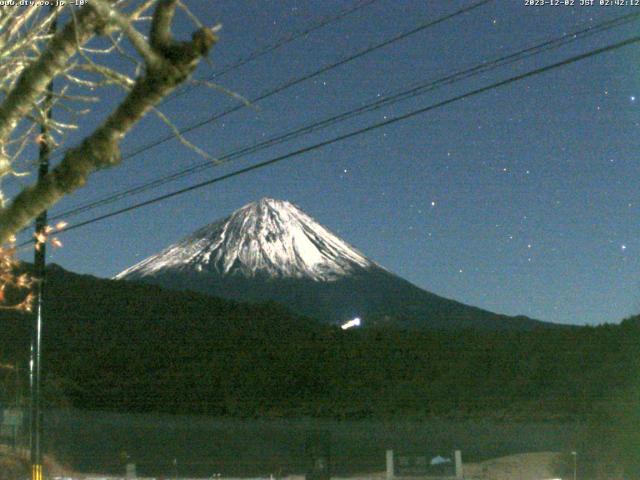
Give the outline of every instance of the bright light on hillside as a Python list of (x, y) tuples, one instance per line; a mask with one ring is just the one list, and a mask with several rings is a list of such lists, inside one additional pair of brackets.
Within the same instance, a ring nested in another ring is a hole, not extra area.
[(361, 319), (358, 317), (355, 318), (345, 323), (340, 327), (344, 330), (346, 330), (355, 327), (359, 327), (361, 324)]

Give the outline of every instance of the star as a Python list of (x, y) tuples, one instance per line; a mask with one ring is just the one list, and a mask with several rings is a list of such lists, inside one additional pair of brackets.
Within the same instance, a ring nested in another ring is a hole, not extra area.
[(636, 96), (632, 96), (634, 95), (630, 96), (630, 100), (631, 102), (635, 102), (636, 100)]
[(621, 248), (622, 251), (624, 251), (628, 248), (627, 247), (625, 244), (622, 244), (620, 248)]

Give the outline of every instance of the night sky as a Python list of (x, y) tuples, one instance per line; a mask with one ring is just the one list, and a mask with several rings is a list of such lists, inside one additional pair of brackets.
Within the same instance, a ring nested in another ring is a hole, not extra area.
[[(266, 196), (291, 201), (381, 265), (430, 292), (497, 312), (571, 324), (615, 322), (640, 310), (640, 203), (638, 183), (640, 176), (640, 44), (635, 44), (505, 86), (265, 168), (62, 235), (63, 248), (52, 252), (48, 259), (73, 271), (108, 277), (247, 203)], [(378, 50), (189, 133), (189, 139), (215, 157), (273, 135), (361, 106), (378, 98), (627, 13), (640, 12), (640, 7), (594, 6), (525, 6), (525, 0), (498, 0)], [(474, 2), (441, 0), (380, 0), (215, 79), (218, 84), (249, 98)], [(640, 20), (566, 46), (353, 119), (136, 196), (66, 220), (71, 224), (276, 156), (638, 34)], [(357, 3), (332, 0), (202, 1), (187, 2), (204, 24), (222, 23), (223, 28), (209, 64), (202, 66), (195, 77), (201, 78)], [(203, 161), (198, 155), (175, 140), (130, 159), (117, 168), (96, 173), (87, 186), (52, 210), (52, 214)], [(239, 101), (215, 90), (199, 87), (161, 106), (179, 128), (236, 105)], [(170, 131), (151, 116), (128, 137), (122, 150), (126, 153)], [(101, 119), (116, 98), (106, 98), (95, 112)], [(87, 119), (78, 135), (95, 124)], [(178, 31), (194, 28), (181, 20)]]

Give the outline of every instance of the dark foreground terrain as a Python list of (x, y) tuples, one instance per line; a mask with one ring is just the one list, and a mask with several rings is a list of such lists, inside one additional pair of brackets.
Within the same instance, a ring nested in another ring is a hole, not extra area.
[(330, 455), (334, 473), (342, 475), (385, 470), (385, 449), (392, 448), (401, 453), (419, 453), (429, 456), (450, 456), (454, 448), (462, 448), (466, 461), (477, 461), (517, 452), (553, 450), (569, 452), (584, 427), (577, 423), (543, 422), (504, 422), (484, 420), (458, 420), (400, 421), (366, 420), (348, 421), (297, 419), (250, 420), (144, 414), (140, 415), (73, 411), (53, 411), (47, 415), (47, 442), (58, 458), (79, 471), (117, 474), (124, 472), (124, 457), (137, 464), (138, 474), (173, 477), (175, 458), (179, 475), (207, 477), (215, 473), (232, 476), (251, 476), (275, 474), (304, 473), (309, 467), (311, 450), (326, 452)]
[[(354, 470), (380, 468), (386, 446), (406, 443), (406, 448), (434, 448), (434, 455), (460, 447), (470, 456), (491, 457), (534, 450), (561, 451), (571, 448), (593, 452), (584, 458), (605, 458), (638, 469), (640, 413), (639, 409), (640, 319), (597, 327), (538, 329), (527, 331), (448, 330), (406, 331), (382, 327), (345, 331), (293, 314), (277, 304), (248, 304), (192, 293), (167, 291), (158, 287), (79, 276), (55, 267), (50, 270), (45, 299), (48, 308), (44, 325), (44, 403), (50, 408), (74, 408), (71, 418), (64, 413), (47, 418), (50, 449), (79, 468), (121, 468), (125, 453), (151, 472), (174, 459), (202, 475), (210, 469), (251, 474), (267, 467), (300, 470), (308, 443), (329, 443), (337, 466)], [(2, 403), (7, 405), (26, 396), (30, 317), (4, 311), (0, 315), (0, 360), (19, 369), (2, 369)], [(202, 415), (223, 420), (183, 417), (119, 417), (116, 413), (84, 414), (77, 410), (152, 414)]]
[[(345, 331), (293, 314), (275, 303), (247, 304), (194, 293), (166, 291), (159, 287), (80, 276), (53, 266), (49, 272), (45, 300), (47, 308), (44, 324), (45, 392), (49, 405), (72, 405), (79, 408), (133, 412), (158, 412), (240, 417), (400, 418), (426, 418), (436, 416), (507, 418), (517, 420), (576, 419), (603, 403), (627, 403), (636, 381), (640, 356), (640, 322), (635, 318), (614, 326), (571, 328), (538, 328), (531, 331), (435, 330), (420, 332), (386, 328), (369, 328)], [(0, 360), (26, 367), (29, 349), (29, 316), (0, 311)], [(6, 379), (5, 402), (14, 397), (16, 381)]]

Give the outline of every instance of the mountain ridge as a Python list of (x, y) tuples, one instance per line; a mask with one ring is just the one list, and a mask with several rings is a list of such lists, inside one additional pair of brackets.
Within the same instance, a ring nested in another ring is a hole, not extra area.
[(293, 204), (280, 200), (264, 198), (241, 207), (227, 217), (199, 229), (185, 238), (116, 275), (114, 279), (150, 283), (177, 290), (190, 290), (236, 300), (258, 302), (271, 300), (284, 304), (294, 312), (316, 318), (325, 323), (341, 324), (355, 317), (362, 317), (364, 325), (380, 325), (404, 328), (455, 328), (528, 329), (550, 324), (522, 316), (514, 317), (497, 314), (431, 293), (390, 272), (341, 239)]
[(265, 198), (244, 206), (225, 218), (201, 228), (177, 243), (127, 269), (114, 277), (115, 279), (144, 277), (170, 267), (189, 268), (198, 271), (211, 271), (222, 275), (237, 274), (252, 276), (263, 273), (273, 277), (291, 278), (309, 278), (320, 281), (331, 281), (361, 268), (369, 268), (375, 265), (360, 252), (339, 238), (291, 203), (270, 198)]
[[(88, 409), (208, 414), (218, 416), (307, 416), (347, 418), (386, 417), (397, 415), (433, 415), (506, 414), (528, 419), (541, 414), (543, 419), (583, 412), (587, 404), (575, 400), (576, 390), (586, 399), (615, 400), (618, 388), (632, 378), (634, 361), (638, 356), (638, 323), (629, 321), (613, 326), (536, 329), (531, 331), (455, 330), (410, 331), (393, 328), (369, 328), (344, 331), (294, 314), (274, 302), (253, 305), (191, 292), (176, 292), (154, 285), (109, 280), (72, 273), (52, 264), (47, 268), (45, 296), (46, 320), (43, 324), (43, 354), (47, 361), (44, 400)], [(30, 317), (21, 312), (0, 310), (0, 362), (28, 364)], [(603, 360), (584, 363), (589, 357)]]

